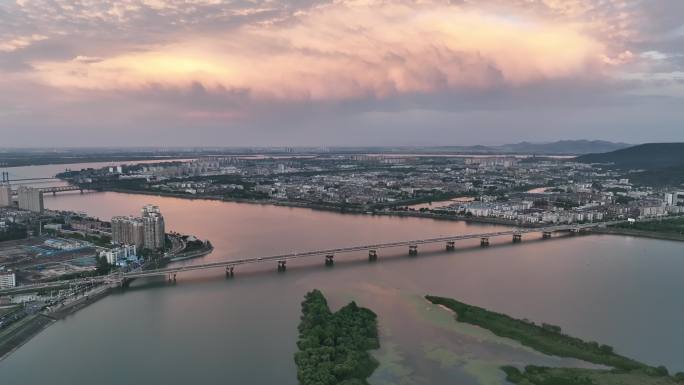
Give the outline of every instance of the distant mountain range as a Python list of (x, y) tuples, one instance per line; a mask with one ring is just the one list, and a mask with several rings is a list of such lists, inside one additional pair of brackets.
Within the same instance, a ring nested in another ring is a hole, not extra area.
[(494, 147), (493, 148), (501, 152), (537, 154), (556, 154), (560, 155), (565, 154), (570, 155), (574, 155), (609, 152), (629, 147), (630, 144), (596, 140), (563, 140), (549, 143), (536, 143), (524, 142)]
[(594, 153), (608, 152), (632, 146), (629, 144), (623, 143), (619, 143), (597, 140), (562, 140), (557, 142), (541, 143), (522, 142), (497, 146), (486, 146), (482, 145), (466, 146), (431, 146), (397, 147), (382, 146), (376, 147), (338, 147), (330, 148), (330, 151), (338, 153), (410, 153), (427, 154), (431, 153), (454, 154), (476, 154), (480, 155), (493, 154), (561, 155), (578, 155)]
[(614, 169), (629, 170), (642, 170), (630, 174), (630, 178), (637, 183), (659, 186), (663, 185), (678, 186), (684, 184), (684, 143), (648, 143), (605, 153), (588, 154), (578, 157), (576, 161), (587, 163), (597, 163), (610, 164)]

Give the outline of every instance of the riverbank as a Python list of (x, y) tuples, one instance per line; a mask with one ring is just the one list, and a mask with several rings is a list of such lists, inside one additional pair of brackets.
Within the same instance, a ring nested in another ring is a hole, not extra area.
[(304, 202), (282, 201), (278, 200), (261, 200), (238, 198), (230, 198), (207, 195), (194, 195), (155, 191), (114, 188), (108, 188), (97, 191), (105, 191), (123, 193), (177, 198), (193, 200), (209, 200), (262, 205), (268, 205), (286, 207), (303, 208), (320, 211), (333, 212), (343, 214), (368, 215), (379, 215), (399, 217), (410, 217), (454, 221), (460, 221), (470, 223), (492, 224), (509, 226), (524, 227), (539, 227), (543, 225), (526, 224), (522, 224), (516, 221), (497, 218), (476, 217), (460, 215), (448, 215), (406, 210), (375, 211), (359, 208), (341, 207), (326, 205)]
[(94, 288), (95, 289), (61, 305), (56, 306), (29, 316), (11, 325), (0, 333), (0, 362), (29, 341), (34, 337), (57, 321), (65, 318), (69, 315), (74, 313), (93, 303), (109, 294), (111, 288), (105, 285)]
[(34, 314), (36, 315), (29, 316), (14, 324), (9, 326), (7, 330), (3, 330), (0, 334), (0, 362), (26, 343), (32, 338), (56, 321), (55, 319), (43, 314)]
[[(83, 309), (110, 294), (115, 288), (103, 284), (85, 293), (80, 294), (64, 303), (54, 305), (47, 307), (42, 311), (33, 315), (28, 316), (14, 324), (10, 325), (7, 329), (0, 332), (0, 362), (56, 321), (61, 320)], [(201, 248), (192, 250), (185, 252), (182, 250), (174, 254), (173, 258), (168, 258), (167, 262), (170, 263), (200, 257), (211, 253), (214, 249), (210, 242), (206, 242)]]
[(209, 254), (215, 249), (210, 243), (206, 243), (202, 248), (185, 252), (180, 252), (171, 257), (168, 258), (168, 262), (170, 263), (192, 259), (201, 257)]
[(654, 239), (676, 241), (680, 241), (684, 242), (684, 235), (682, 234), (668, 233), (647, 231), (630, 229), (613, 227), (606, 227), (602, 228), (596, 228), (591, 231), (597, 234), (604, 234), (613, 235), (628, 236), (648, 238)]

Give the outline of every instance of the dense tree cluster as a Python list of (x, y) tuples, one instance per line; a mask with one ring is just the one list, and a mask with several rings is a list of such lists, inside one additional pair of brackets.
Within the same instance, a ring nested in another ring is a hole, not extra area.
[(331, 312), (324, 296), (319, 290), (313, 290), (307, 294), (302, 304), (302, 314), (299, 330), (298, 351), (295, 356), (300, 384), (305, 385), (363, 385), (378, 365), (377, 361), (367, 351), (379, 348), (377, 328), (377, 316), (369, 309), (359, 307), (353, 301), (335, 313)]
[(653, 221), (630, 223), (623, 223), (615, 225), (615, 227), (644, 231), (674, 234), (684, 234), (684, 218), (674, 218), (670, 219), (666, 219), (658, 221)]
[(0, 230), (0, 242), (13, 240), (22, 239), (27, 237), (27, 230), (25, 226), (13, 224), (11, 222), (8, 227), (3, 230)]
[(96, 256), (96, 270), (98, 275), (104, 275), (108, 274), (111, 270), (112, 266), (107, 261), (106, 257), (102, 256)]

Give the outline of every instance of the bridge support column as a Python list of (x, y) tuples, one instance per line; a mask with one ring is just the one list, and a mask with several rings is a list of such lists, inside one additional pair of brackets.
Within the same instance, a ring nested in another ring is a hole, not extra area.
[(282, 261), (278, 261), (278, 265), (277, 269), (279, 272), (283, 272), (286, 271), (286, 261), (284, 260), (280, 260)]
[(234, 275), (234, 267), (230, 266), (227, 266), (225, 269), (226, 273), (226, 277), (233, 277)]
[(522, 234), (516, 233), (517, 234), (513, 234), (513, 237), (512, 242), (515, 243), (520, 243), (522, 240)]
[(370, 249), (368, 255), (369, 261), (373, 262), (377, 261), (377, 251), (374, 249)]
[(455, 249), (455, 241), (447, 241), (446, 244), (446, 251), (454, 251)]
[(410, 256), (416, 256), (418, 254), (417, 245), (409, 245), (409, 252), (408, 252)]
[(489, 238), (487, 237), (482, 237), (481, 240), (480, 246), (483, 247), (488, 247), (490, 245)]
[(56, 192), (54, 191), (52, 192), (53, 196), (56, 196)]
[(571, 236), (575, 236), (575, 235), (579, 234), (580, 230), (579, 228), (573, 228), (571, 229), (570, 230), (570, 234)]
[(542, 238), (545, 239), (550, 239), (552, 235), (553, 234), (549, 231), (544, 231), (542, 234)]
[(334, 255), (326, 255), (325, 258), (325, 265), (328, 266), (333, 266), (334, 264)]

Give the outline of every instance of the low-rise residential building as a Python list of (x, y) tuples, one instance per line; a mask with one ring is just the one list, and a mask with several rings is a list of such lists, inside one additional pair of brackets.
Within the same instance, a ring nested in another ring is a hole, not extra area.
[(16, 276), (14, 272), (8, 271), (0, 271), (0, 289), (9, 288), (11, 288), (16, 286)]

